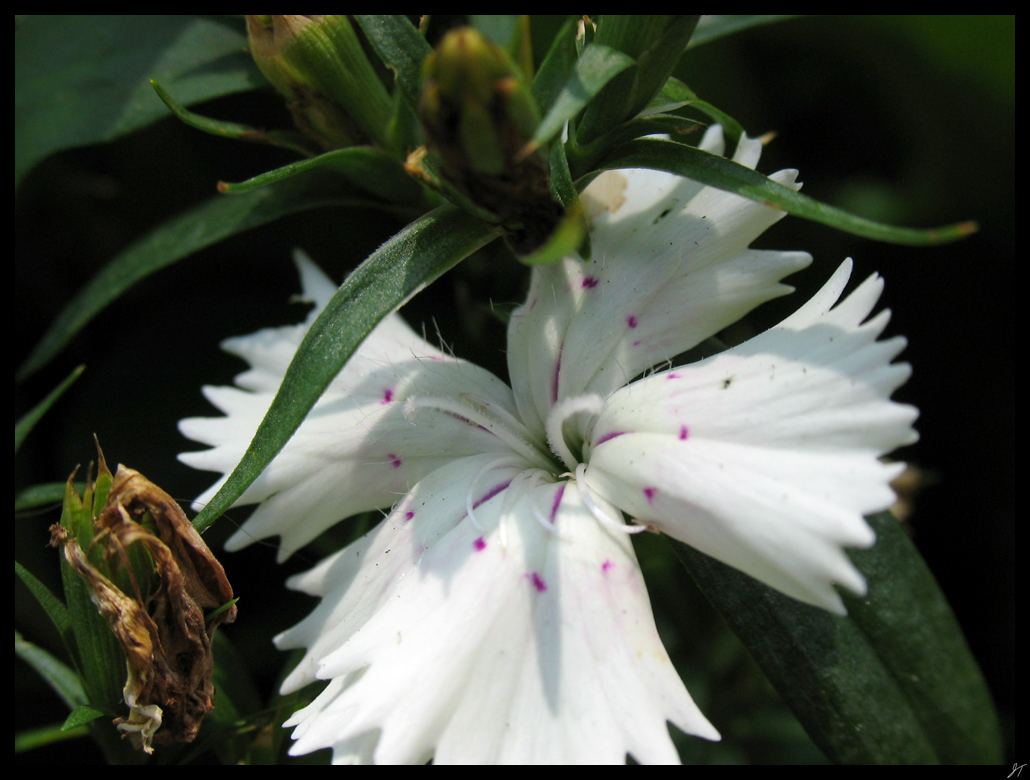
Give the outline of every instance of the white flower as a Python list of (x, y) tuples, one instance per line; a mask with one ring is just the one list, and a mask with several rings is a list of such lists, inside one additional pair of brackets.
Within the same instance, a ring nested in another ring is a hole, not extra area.
[[(527, 303), (513, 314), (507, 336), (511, 389), (492, 374), (433, 348), (393, 315), (379, 325), (327, 391), (288, 445), (239, 501), (261, 504), (227, 546), (235, 550), (261, 537), (281, 536), (281, 560), (347, 515), (392, 505), (381, 526), (288, 584), (323, 600), (308, 618), (275, 639), (279, 647), (308, 649), (282, 688), (291, 692), (319, 678), (332, 682), (310, 706), (294, 715), (295, 754), (331, 746), (336, 762), (569, 763), (677, 762), (666, 720), (689, 733), (715, 740), (719, 736), (694, 704), (660, 643), (628, 532), (650, 528), (673, 536), (801, 600), (844, 613), (834, 582), (862, 594), (866, 584), (842, 550), (875, 541), (862, 516), (893, 503), (889, 482), (903, 466), (882, 464), (878, 457), (914, 439), (915, 409), (888, 400), (910, 369), (890, 361), (905, 347), (903, 338), (878, 341), (889, 313), (868, 319), (883, 285), (874, 275), (837, 305), (852, 268), (846, 261), (816, 296), (776, 328), (705, 361), (655, 371), (765, 301), (791, 291), (778, 280), (811, 262), (807, 254), (750, 250), (748, 244), (784, 213), (662, 172), (631, 170), (603, 174), (583, 195), (592, 220), (592, 257), (534, 269)], [(232, 388), (205, 388), (206, 395), (227, 417), (183, 420), (182, 433), (214, 448), (180, 457), (194, 467), (229, 473), (243, 454), (298, 344), (335, 287), (309, 261), (298, 256), (305, 295), (318, 305), (305, 324), (230, 340), (223, 346), (252, 364)], [(745, 138), (735, 159), (753, 168), (761, 146)], [(721, 132), (714, 128), (701, 145), (721, 154)], [(772, 178), (796, 189), (795, 171), (782, 171)]]

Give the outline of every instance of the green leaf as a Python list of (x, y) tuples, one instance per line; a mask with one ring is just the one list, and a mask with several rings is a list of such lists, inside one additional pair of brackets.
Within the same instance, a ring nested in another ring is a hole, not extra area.
[(519, 261), (527, 265), (545, 265), (555, 263), (579, 250), (587, 234), (587, 228), (586, 221), (581, 204), (577, 201), (572, 208), (568, 209), (545, 243), (528, 255), (522, 255), (518, 257)]
[(313, 324), (294, 357), (278, 392), (241, 461), (223, 486), (194, 520), (195, 527), (202, 532), (239, 498), (288, 441), (331, 381), (378, 322), (443, 273), (495, 237), (489, 226), (459, 210), (446, 206), (437, 209), (409, 225), (378, 249), (351, 274)]
[(85, 365), (80, 365), (38, 404), (16, 423), (15, 434), (15, 455), (17, 455), (19, 448), (28, 434), (43, 416), (56, 401), (81, 374), (85, 370)]
[(726, 36), (734, 34), (753, 27), (765, 25), (771, 23), (795, 18), (796, 15), (704, 15), (700, 19), (687, 48), (690, 49)]
[(700, 100), (694, 92), (685, 84), (674, 77), (670, 77), (659, 94), (639, 116), (644, 117), (650, 116), (656, 113), (671, 111), (683, 106), (687, 106), (704, 114), (723, 126), (724, 134), (737, 143), (743, 134), (743, 128), (737, 120), (706, 101)]
[(723, 190), (729, 191), (800, 217), (824, 224), (863, 237), (897, 244), (926, 245), (945, 243), (967, 237), (979, 228), (973, 221), (929, 229), (915, 229), (890, 226), (850, 214), (840, 209), (824, 204), (777, 183), (757, 172), (723, 157), (696, 148), (663, 140), (642, 139), (632, 141), (616, 149), (600, 166), (601, 170), (628, 168), (646, 168), (671, 172)]
[(83, 705), (73, 709), (61, 727), (61, 731), (67, 731), (87, 724), (99, 718), (104, 717), (106, 713), (101, 710), (95, 708), (87, 705)]
[(431, 52), (430, 46), (406, 17), (401, 15), (355, 15), (355, 19), (377, 54), (395, 74), (397, 87), (413, 113), (417, 114), (421, 95), (423, 75), (423, 63)]
[(840, 763), (999, 763), (1002, 757), (998, 723), (986, 685), (952, 613), (929, 570), (893, 516), (883, 513), (868, 518), (879, 539), (869, 551), (849, 551), (853, 561), (869, 582), (869, 593), (863, 599), (843, 594), (849, 615), (840, 617), (792, 599), (738, 571), (676, 541), (674, 547), (698, 585), (744, 643), (771, 682), (828, 759)]
[(81, 675), (79, 679), (86, 693), (81, 701), (76, 701), (74, 705), (87, 704), (116, 712), (123, 705), (122, 694), (126, 676), (125, 655), (109, 625), (92, 601), (86, 586), (62, 555), (61, 560), (61, 569), (67, 607), (71, 622)]
[(703, 131), (705, 125), (695, 120), (668, 114), (658, 114), (632, 120), (621, 125), (592, 143), (584, 146), (577, 144), (574, 136), (570, 136), (569, 140), (565, 145), (572, 178), (578, 181), (580, 191), (600, 172), (595, 170), (598, 163), (602, 160), (615, 148), (629, 141), (645, 136), (659, 134), (668, 134), (671, 140), (684, 144), (689, 136)]
[[(60, 505), (64, 498), (66, 483), (62, 482), (40, 484), (28, 487), (16, 494), (15, 505), (15, 512), (22, 512), (48, 505)], [(85, 483), (75, 483), (75, 489), (81, 493), (85, 488)]]
[(302, 156), (311, 157), (318, 153), (317, 147), (307, 137), (300, 133), (285, 131), (264, 131), (238, 123), (211, 119), (189, 111), (175, 100), (155, 79), (149, 79), (150, 83), (156, 93), (174, 115), (187, 125), (206, 133), (220, 137), (272, 145), (288, 149)]
[(295, 162), (257, 176), (239, 184), (219, 183), (219, 191), (234, 195), (249, 192), (309, 171), (321, 169), (342, 175), (352, 183), (387, 202), (410, 205), (421, 205), (425, 201), (422, 189), (405, 171), (397, 160), (384, 152), (368, 147), (353, 147), (328, 152), (312, 159)]
[(317, 172), (234, 198), (218, 196), (162, 224), (118, 255), (88, 283), (64, 309), (42, 338), (15, 377), (20, 381), (46, 364), (98, 313), (134, 284), (152, 273), (219, 241), (295, 212), (322, 206), (368, 203), (342, 190), (340, 178)]
[(32, 593), (50, 618), (58, 632), (67, 643), (71, 640), (71, 620), (66, 607), (44, 584), (16, 560), (15, 565), (15, 572)]
[(15, 32), (15, 186), (38, 161), (59, 150), (111, 140), (167, 116), (166, 110), (154, 95), (147, 79), (158, 79), (186, 105), (262, 86), (265, 82), (249, 55), (241, 19), (188, 16), (60, 16), (42, 15), (17, 18)]
[(625, 121), (632, 119), (660, 92), (676, 66), (699, 20), (697, 15), (603, 15), (598, 24), (595, 43), (606, 45), (625, 53), (634, 60), (635, 66), (627, 70), (611, 81), (590, 105), (576, 128), (579, 143), (593, 142)]
[(15, 654), (28, 663), (48, 684), (71, 709), (88, 703), (81, 681), (75, 671), (43, 649), (24, 639), (19, 632), (15, 630)]
[(546, 114), (568, 82), (577, 63), (578, 54), (576, 45), (577, 17), (569, 18), (556, 35), (532, 82), (531, 92), (541, 114)]
[(54, 724), (43, 727), (17, 732), (15, 736), (15, 754), (43, 747), (66, 740), (87, 736), (89, 732), (85, 726), (66, 731), (62, 730), (61, 724)]
[(520, 16), (516, 14), (484, 14), (482, 15), (469, 15), (468, 22), (493, 43), (499, 47), (506, 50), (514, 58), (511, 48), (512, 41), (517, 37)]
[(561, 132), (566, 122), (574, 117), (614, 78), (633, 64), (632, 58), (616, 50), (593, 42), (585, 48), (568, 80), (554, 101), (535, 132), (530, 144), (530, 149), (540, 148), (548, 143)]

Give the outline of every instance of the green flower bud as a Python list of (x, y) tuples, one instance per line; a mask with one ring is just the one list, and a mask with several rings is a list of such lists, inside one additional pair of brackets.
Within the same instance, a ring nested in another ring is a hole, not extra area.
[(391, 99), (368, 59), (347, 16), (280, 16), (247, 16), (248, 32), (252, 54), (260, 70), (286, 99), (297, 127), (313, 138), (326, 150), (367, 143), (384, 146), (393, 108)]
[(517, 251), (532, 251), (550, 234), (563, 214), (561, 207), (551, 194), (547, 161), (542, 152), (529, 152), (529, 143), (540, 120), (538, 111), (521, 71), (504, 52), (472, 28), (462, 28), (448, 33), (427, 60), (419, 117), (425, 135), (431, 172), (443, 180), (448, 195), (469, 209), (506, 226)]

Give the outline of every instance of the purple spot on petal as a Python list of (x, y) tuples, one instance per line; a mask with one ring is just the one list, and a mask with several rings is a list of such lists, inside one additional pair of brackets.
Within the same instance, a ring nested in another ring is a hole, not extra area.
[(596, 447), (607, 441), (622, 435), (626, 432), (620, 431), (615, 431), (606, 434), (602, 436), (594, 443), (594, 447)]
[(386, 404), (390, 403), (393, 399), (393, 389), (389, 388), (384, 389), (383, 398), (381, 404)]
[(561, 365), (563, 344), (560, 348), (555, 367), (552, 382), (552, 402), (557, 402), (558, 398), (559, 381), (559, 377)]
[(392, 453), (387, 453), (387, 457), (390, 461), (393, 468), (399, 468), (402, 464), (402, 460), (396, 455)]
[(473, 504), (473, 509), (477, 508), (507, 488), (511, 484), (511, 479), (495, 486), (486, 494), (483, 497)]
[(667, 379), (676, 379), (680, 378), (680, 375), (673, 372), (672, 372), (668, 374), (667, 375)]
[(586, 289), (591, 289), (597, 286), (599, 282), (596, 278), (591, 276), (588, 276), (583, 279), (582, 283), (582, 287)]
[(614, 564), (607, 558), (602, 565), (602, 571), (606, 573), (612, 568)]
[(481, 551), (486, 548), (487, 544), (484, 538), (481, 536), (474, 541), (473, 546), (476, 551)]
[(680, 440), (688, 440), (688, 429), (686, 425), (681, 424), (680, 428), (679, 437)]
[(556, 517), (563, 495), (567, 483), (563, 482), (557, 491), (554, 498), (550, 515), (550, 521), (552, 525), (556, 522)]
[(524, 574), (524, 577), (530, 579), (538, 592), (543, 592), (547, 590), (546, 584), (539, 574), (535, 572)]
[(533, 310), (537, 303), (537, 299), (535, 296), (529, 305), (528, 310), (531, 311)]
[(404, 520), (405, 522), (409, 521), (413, 518), (415, 513), (410, 511), (407, 511), (404, 516)]
[(655, 496), (657, 492), (657, 488), (653, 487), (647, 487), (643, 489), (643, 491), (649, 504), (652, 504)]
[(642, 343), (641, 340), (637, 340), (633, 342), (632, 341), (632, 346), (637, 346), (641, 344)]
[(629, 315), (626, 320), (627, 324), (629, 328), (636, 328), (638, 323), (637, 318), (633, 315)]

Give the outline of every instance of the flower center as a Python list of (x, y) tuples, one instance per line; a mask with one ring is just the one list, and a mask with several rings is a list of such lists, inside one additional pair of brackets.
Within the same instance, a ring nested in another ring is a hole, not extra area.
[(576, 414), (599, 415), (605, 408), (606, 404), (600, 396), (595, 394), (586, 394), (565, 399), (554, 406), (548, 415), (545, 425), (548, 442), (552, 450), (569, 471), (575, 471), (582, 458), (582, 442), (577, 442), (578, 452), (574, 452), (566, 437), (566, 422)]

